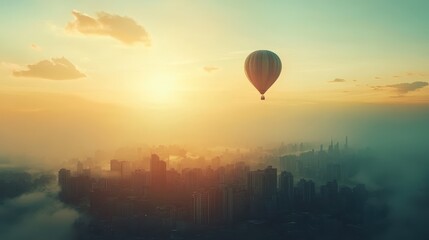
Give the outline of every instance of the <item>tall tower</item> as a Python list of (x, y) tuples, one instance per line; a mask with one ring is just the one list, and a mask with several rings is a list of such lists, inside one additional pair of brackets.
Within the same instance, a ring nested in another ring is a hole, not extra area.
[(151, 185), (151, 191), (154, 195), (157, 198), (162, 196), (164, 192), (166, 185), (166, 162), (161, 160), (157, 154), (152, 154), (150, 162)]
[(282, 171), (279, 177), (279, 190), (282, 195), (287, 199), (285, 200), (292, 200), (293, 195), (293, 191), (294, 185), (293, 177), (292, 173), (286, 171)]
[(264, 197), (270, 198), (277, 193), (277, 169), (272, 167), (273, 166), (268, 166), (264, 171), (264, 179), (263, 194), (266, 196)]
[(334, 148), (333, 143), (332, 137), (331, 140), (328, 150), (328, 153), (332, 153), (334, 149), (332, 148)]
[(197, 191), (192, 194), (193, 206), (193, 220), (195, 224), (203, 225), (207, 225), (209, 222), (209, 192), (207, 191)]
[(59, 170), (58, 175), (58, 182), (61, 188), (64, 188), (68, 186), (70, 182), (71, 175), (71, 171), (63, 168)]
[(345, 149), (348, 149), (348, 136), (346, 136), (345, 143)]
[(121, 171), (121, 165), (120, 161), (119, 161), (115, 159), (114, 159), (110, 161), (110, 171), (112, 172), (116, 172), (120, 173)]
[(80, 160), (79, 162), (78, 160), (76, 168), (78, 176), (79, 174), (80, 176), (83, 172), (83, 164)]

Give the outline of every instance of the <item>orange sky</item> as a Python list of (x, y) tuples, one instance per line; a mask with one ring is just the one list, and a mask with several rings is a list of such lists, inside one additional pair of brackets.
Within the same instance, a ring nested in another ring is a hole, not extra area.
[[(241, 145), (292, 139), (319, 139), (347, 134), (347, 127), (355, 127), (356, 121), (344, 125), (338, 119), (347, 114), (365, 115), (369, 106), (382, 110), (393, 107), (406, 116), (408, 108), (418, 108), (422, 113), (429, 102), (428, 72), (429, 34), (422, 29), (429, 29), (427, 18), (419, 1), (392, 6), (386, 1), (362, 1), (356, 4), (338, 3), (335, 8), (316, 2), (314, 8), (294, 1), (274, 1), (270, 4), (255, 3), (247, 1), (179, 1), (131, 1), (126, 4), (114, 1), (38, 1), (10, 2), (0, 9), (0, 27), (3, 31), (0, 47), (0, 150), (7, 152), (28, 152), (43, 155), (49, 153), (56, 155), (100, 147), (112, 147), (125, 144), (150, 143), (188, 143), (214, 145), (224, 144)], [(267, 93), (265, 102), (260, 102), (258, 93), (245, 77), (243, 67), (245, 56), (257, 49), (268, 49), (277, 53), (283, 62), (283, 71), (278, 80)], [(331, 133), (339, 125), (345, 132)], [(386, 10), (382, 15), (375, 11), (381, 7)], [(400, 10), (407, 7), (413, 15)], [(313, 124), (318, 118), (320, 125)]]

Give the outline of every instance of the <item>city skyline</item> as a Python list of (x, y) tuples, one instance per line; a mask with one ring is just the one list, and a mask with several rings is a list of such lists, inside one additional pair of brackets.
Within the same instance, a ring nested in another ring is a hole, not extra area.
[[(210, 238), (229, 238), (244, 224), (261, 232), (260, 226), (269, 226), (273, 228), (280, 223), (291, 225), (284, 230), (268, 231), (272, 239), (279, 239), (283, 236), (310, 238), (316, 236), (323, 238), (343, 236), (355, 236), (365, 237), (378, 234), (384, 230), (359, 230), (367, 224), (386, 220), (383, 214), (372, 215), (370, 220), (366, 220), (369, 216), (362, 210), (369, 207), (375, 211), (382, 211), (385, 205), (374, 205), (369, 202), (379, 201), (379, 190), (366, 188), (365, 184), (354, 182), (353, 177), (360, 169), (359, 161), (362, 153), (349, 147), (347, 137), (345, 143), (341, 149), (338, 143), (334, 144), (332, 140), (326, 152), (321, 145), (320, 151), (306, 150), (309, 146), (302, 144), (282, 145), (270, 151), (279, 154), (269, 158), (259, 159), (256, 163), (248, 160), (239, 150), (230, 152), (226, 151), (208, 161), (201, 159), (197, 165), (187, 165), (169, 166), (169, 152), (185, 152), (177, 148), (160, 146), (157, 151), (163, 153), (164, 158), (152, 153), (150, 156), (141, 156), (133, 161), (110, 160), (110, 168), (101, 170), (99, 161), (88, 159), (83, 162), (74, 159), (75, 170), (60, 169), (58, 173), (58, 182), (61, 188), (59, 195), (61, 200), (71, 206), (75, 206), (92, 217), (90, 225), (97, 226), (100, 230), (83, 229), (76, 228), (77, 234), (94, 237), (107, 238), (155, 237), (162, 238), (196, 238), (200, 235)], [(309, 226), (305, 215), (323, 222), (328, 215), (331, 220), (322, 224), (314, 222)], [(341, 222), (347, 222), (347, 226), (340, 227), (336, 232), (328, 230)], [(258, 159), (258, 149), (247, 154), (249, 158)], [(242, 239), (257, 239), (257, 237), (246, 234), (240, 234)], [(221, 233), (230, 228), (230, 234)], [(269, 163), (275, 166), (262, 166)], [(237, 160), (229, 162), (229, 158)], [(184, 163), (190, 160), (182, 159)], [(106, 235), (111, 230), (111, 236)], [(336, 170), (332, 171), (334, 165)]]
[(285, 239), (298, 240), (367, 240), (426, 239), (428, 235), (429, 191), (429, 0), (296, 1), (292, 0), (144, 0), (115, 1), (111, 0), (0, 0), (0, 240), (7, 240), (146, 240), (185, 240), (190, 239), (219, 240)]

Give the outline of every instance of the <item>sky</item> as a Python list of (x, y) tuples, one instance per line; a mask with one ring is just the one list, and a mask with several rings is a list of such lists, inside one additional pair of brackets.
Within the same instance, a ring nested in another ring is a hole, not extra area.
[[(210, 147), (219, 146), (248, 147), (284, 142), (314, 142), (327, 144), (331, 141), (344, 141), (346, 135), (352, 148), (370, 147), (378, 149), (379, 159), (366, 162), (360, 177), (393, 191), (391, 227), (386, 239), (402, 238), (426, 233), (425, 219), (429, 210), (419, 199), (426, 199), (429, 143), (429, 0), (363, 0), (355, 1), (333, 0), (270, 0), (264, 1), (242, 0), (115, 0), (0, 0), (0, 167), (25, 165), (35, 169), (45, 165), (51, 170), (73, 157), (86, 158), (99, 149), (162, 144), (190, 144)], [(0, 203), (0, 239), (45, 238), (47, 232), (52, 239), (66, 239), (79, 213), (62, 205), (55, 197), (55, 188), (28, 192)], [(244, 61), (249, 54), (259, 48), (274, 51), (282, 60), (283, 70), (278, 80), (265, 95), (267, 100), (261, 102), (258, 91), (248, 81), (244, 72)]]
[[(332, 137), (342, 139), (347, 134), (362, 142), (370, 140), (378, 144), (386, 134), (392, 139), (402, 136), (398, 144), (409, 139), (424, 139), (427, 129), (429, 94), (429, 23), (427, 14), (429, 2), (421, 0), (399, 1), (383, 0), (342, 1), (338, 0), (316, 1), (268, 1), (230, 0), (194, 1), (189, 0), (125, 1), (87, 0), (68, 1), (64, 0), (2, 0), (0, 6), (0, 151), (5, 152), (56, 156), (101, 147), (111, 147), (142, 142), (151, 144), (188, 143), (214, 145), (248, 145), (271, 141), (318, 140)], [(246, 56), (257, 49), (268, 49), (278, 54), (283, 64), (283, 70), (278, 80), (266, 94), (267, 101), (260, 101), (258, 93), (246, 78), (243, 67)]]

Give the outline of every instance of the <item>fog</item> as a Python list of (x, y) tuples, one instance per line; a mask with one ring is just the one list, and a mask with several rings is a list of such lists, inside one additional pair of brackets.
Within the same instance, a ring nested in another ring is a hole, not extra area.
[[(373, 147), (379, 150), (384, 148), (421, 149), (427, 148), (429, 113), (427, 105), (395, 104), (342, 104), (325, 102), (313, 103), (289, 103), (285, 100), (273, 100), (267, 103), (255, 102), (242, 103), (235, 101), (226, 107), (208, 103), (205, 107), (185, 108), (138, 108), (117, 104), (99, 102), (71, 95), (40, 93), (22, 93), (18, 95), (0, 94), (0, 155), (14, 157), (14, 163), (28, 159), (37, 159), (37, 164), (57, 164), (63, 160), (78, 155), (92, 153), (98, 149), (112, 149), (130, 145), (185, 144), (203, 147), (225, 146), (236, 147), (251, 147), (300, 141), (320, 143), (327, 142), (332, 138), (336, 141), (342, 141), (348, 135), (351, 144), (356, 147)], [(203, 100), (197, 97), (196, 101)]]
[(53, 239), (72, 239), (73, 223), (79, 216), (78, 212), (68, 207), (64, 206), (57, 198), (58, 187), (56, 185), (56, 179), (54, 175), (33, 169), (13, 168), (0, 168), (0, 239), (5, 240), (10, 240), (33, 239), (38, 240)]
[(15, 198), (7, 200), (0, 206), (0, 238), (4, 240), (9, 240), (32, 239), (38, 240), (51, 239), (71, 239), (72, 237), (73, 224), (79, 215), (77, 212), (69, 208), (64, 207), (55, 197), (45, 192), (35, 192), (31, 193), (27, 193)]
[[(79, 214), (58, 201), (56, 195), (55, 180), (40, 184), (46, 187), (34, 186), (35, 173), (42, 170), (57, 171), (63, 162), (73, 157), (93, 154), (96, 149), (112, 149), (132, 145), (180, 144), (197, 145), (204, 147), (222, 146), (241, 147), (250, 147), (292, 142), (328, 143), (331, 138), (341, 142), (348, 135), (350, 145), (355, 149), (367, 149), (371, 154), (360, 163), (358, 174), (354, 178), (355, 182), (365, 183), (370, 190), (381, 189), (387, 193), (388, 217), (387, 229), (376, 239), (421, 239), (429, 233), (426, 225), (429, 214), (429, 110), (428, 105), (348, 104), (336, 104), (322, 103), (303, 105), (281, 105), (274, 103), (270, 105), (254, 107), (235, 105), (225, 108), (198, 109), (194, 111), (178, 113), (164, 110), (126, 108), (122, 106), (94, 102), (86, 99), (64, 96), (54, 103), (49, 100), (54, 96), (43, 96), (34, 100), (34, 110), (21, 111), (1, 109), (4, 114), (0, 121), (0, 170), (4, 176), (6, 168), (8, 172), (30, 172), (33, 179), (16, 191), (3, 196), (0, 207), (0, 239), (66, 239), (72, 237), (72, 227)], [(24, 105), (17, 103), (18, 109), (22, 110)]]

